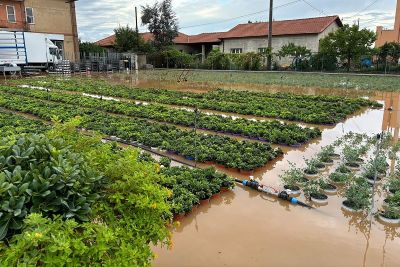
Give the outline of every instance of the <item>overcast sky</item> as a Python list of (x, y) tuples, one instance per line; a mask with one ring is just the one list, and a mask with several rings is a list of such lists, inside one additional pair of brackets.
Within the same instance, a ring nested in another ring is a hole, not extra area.
[[(244, 23), (248, 21), (267, 21), (269, 0), (173, 0), (173, 8), (177, 15), (181, 32), (188, 34), (195, 34), (203, 32), (225, 31), (240, 23)], [(279, 0), (275, 0), (274, 20), (279, 20), (311, 17), (329, 15), (338, 15), (343, 18), (345, 23), (353, 23), (359, 18), (361, 27), (366, 27), (375, 30), (376, 25), (381, 25), (390, 28), (394, 26), (394, 19), (396, 0)], [(108, 36), (113, 33), (114, 28), (127, 25), (134, 26), (134, 6), (138, 6), (139, 14), (139, 24), (140, 32), (145, 32), (146, 28), (140, 24), (140, 6), (155, 3), (155, 0), (79, 0), (77, 4), (77, 13), (80, 38), (85, 41), (95, 41)]]

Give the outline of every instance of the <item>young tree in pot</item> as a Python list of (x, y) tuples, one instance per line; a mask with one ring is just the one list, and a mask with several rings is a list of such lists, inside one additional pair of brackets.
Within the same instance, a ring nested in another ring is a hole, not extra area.
[(334, 151), (334, 146), (330, 145), (330, 146), (323, 147), (318, 155), (318, 160), (323, 163), (329, 165), (333, 164), (333, 158), (337, 158), (338, 156), (340, 159), (340, 155), (335, 154)]
[(337, 193), (337, 186), (334, 185), (327, 182), (325, 178), (321, 178), (323, 179), (317, 180), (319, 181), (319, 185), (322, 190), (327, 194), (333, 194)]
[(307, 182), (303, 190), (306, 197), (308, 198), (312, 201), (316, 203), (323, 204), (327, 203), (328, 199), (328, 197), (326, 194), (322, 193), (322, 189), (320, 185), (320, 181), (316, 180), (312, 181)]
[(317, 159), (312, 159), (308, 160), (305, 160), (306, 166), (305, 170), (304, 168), (304, 173), (308, 176), (312, 177), (316, 177), (318, 174), (319, 170), (318, 165), (319, 163)]
[(400, 192), (400, 177), (398, 175), (394, 174), (390, 176), (387, 186), (387, 190), (392, 194), (397, 194), (395, 193)]
[(375, 182), (375, 180), (378, 184), (382, 179), (382, 177), (377, 174), (379, 174), (376, 167), (375, 166), (374, 162), (369, 162), (365, 167), (364, 171), (362, 173), (362, 177), (364, 177), (368, 182), (368, 183), (373, 185)]
[(387, 170), (389, 166), (389, 165), (387, 162), (387, 158), (385, 154), (381, 153), (375, 160), (376, 161), (372, 161), (374, 164), (377, 172), (380, 177), (383, 178), (385, 175), (386, 177)]
[(341, 164), (335, 171), (335, 172), (343, 174), (350, 174), (351, 172), (351, 171), (348, 167), (347, 168), (345, 164)]
[(360, 167), (360, 164), (358, 163), (357, 162), (359, 158), (359, 150), (353, 146), (347, 145), (343, 148), (343, 154), (345, 161), (345, 166), (351, 169), (357, 169), (357, 171)]
[(363, 177), (358, 177), (351, 181), (349, 187), (346, 189), (345, 194), (346, 199), (343, 203), (343, 207), (347, 210), (353, 212), (360, 212), (366, 210), (369, 206), (371, 202), (371, 197), (372, 191), (368, 183)]
[(351, 176), (351, 173), (344, 173), (336, 171), (332, 173), (329, 176), (330, 181), (335, 184), (339, 185), (343, 185), (348, 182)]
[(389, 201), (387, 205), (384, 209), (384, 210), (379, 213), (379, 218), (386, 223), (392, 224), (396, 224), (396, 225), (400, 224), (400, 208), (399, 203), (397, 203), (394, 201)]
[(285, 170), (283, 174), (279, 176), (282, 181), (283, 181), (284, 185), (284, 189), (292, 191), (291, 192), (291, 194), (299, 194), (300, 192), (300, 188), (301, 187), (297, 186), (309, 180), (305, 178), (303, 173), (297, 169), (293, 163), (289, 163), (291, 167), (287, 170)]
[[(281, 178), (285, 184), (288, 188), (285, 187), (285, 189), (290, 189), (289, 187), (293, 186), (291, 185), (299, 186), (299, 187), (304, 185), (305, 183), (309, 181), (305, 176), (304, 172), (299, 168), (297, 168), (295, 164), (290, 162), (289, 163), (289, 169), (285, 171)], [(286, 181), (282, 178), (285, 177)]]

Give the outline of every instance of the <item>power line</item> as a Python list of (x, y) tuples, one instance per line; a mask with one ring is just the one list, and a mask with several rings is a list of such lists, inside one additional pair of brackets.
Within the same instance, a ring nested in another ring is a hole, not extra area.
[(360, 14), (368, 9), (378, 2), (380, 0), (375, 0), (372, 2), (364, 8), (356, 13), (355, 15), (348, 17), (343, 18), (345, 19), (349, 19), (357, 16), (360, 15)]
[(321, 14), (327, 15), (323, 10), (318, 8), (314, 6), (309, 2), (305, 0), (301, 0), (313, 9), (320, 13)]
[[(216, 24), (218, 24), (234, 20), (259, 14), (264, 13), (269, 11), (269, 9), (265, 9), (257, 12), (247, 14), (236, 17), (231, 18), (215, 22), (206, 23), (194, 25), (180, 27), (179, 29), (184, 29), (198, 27)], [(303, 1), (305, 0), (297, 0), (284, 4), (275, 7), (272, 9), (276, 9), (286, 7), (299, 2)]]

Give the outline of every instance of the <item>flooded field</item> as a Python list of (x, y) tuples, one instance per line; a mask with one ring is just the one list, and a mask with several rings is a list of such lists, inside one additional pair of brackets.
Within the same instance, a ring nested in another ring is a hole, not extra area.
[[(232, 192), (224, 192), (211, 199), (209, 203), (197, 206), (191, 213), (179, 219), (179, 223), (173, 230), (173, 245), (170, 249), (158, 247), (154, 248), (157, 255), (154, 266), (400, 266), (400, 229), (384, 225), (374, 218), (370, 222), (365, 216), (349, 214), (341, 209), (343, 198), (338, 195), (330, 196), (328, 205), (319, 207), (315, 210), (310, 210), (288, 204), (273, 198), (266, 197), (238, 185)], [(308, 144), (298, 148), (283, 147), (285, 155), (253, 173), (241, 173), (218, 166), (219, 170), (225, 172), (234, 177), (244, 179), (252, 175), (262, 183), (279, 188), (283, 188), (278, 176), (288, 167), (288, 162), (303, 164), (304, 158), (310, 158), (316, 154), (322, 146), (326, 146), (349, 131), (372, 134), (388, 130), (397, 136), (400, 124), (400, 112), (399, 108), (400, 94), (368, 91), (344, 90), (311, 89), (241, 84), (205, 83), (184, 83), (160, 81), (146, 81), (140, 82), (131, 77), (115, 76), (111, 80), (116, 83), (130, 84), (134, 87), (149, 87), (200, 92), (204, 92), (211, 89), (222, 88), (242, 90), (247, 89), (272, 92), (291, 92), (309, 94), (327, 94), (370, 97), (385, 104), (385, 109), (377, 110), (368, 109), (360, 112), (333, 127), (322, 127), (322, 137)], [(379, 206), (385, 193), (378, 191), (375, 198), (375, 209)], [(324, 171), (329, 174), (336, 166), (332, 166)], [(386, 109), (392, 107), (392, 112)]]
[[(172, 238), (173, 246), (169, 249), (165, 247), (153, 247), (157, 256), (153, 266), (189, 267), (194, 266), (316, 266), (400, 266), (400, 227), (391, 227), (380, 222), (374, 217), (370, 220), (364, 215), (353, 215), (341, 209), (343, 199), (341, 189), (338, 195), (329, 195), (329, 204), (310, 210), (289, 204), (273, 198), (266, 197), (239, 185), (233, 191), (217, 194), (208, 202), (197, 206), (191, 213), (177, 219)], [(400, 93), (380, 92), (351, 89), (329, 89), (264, 85), (260, 84), (246, 84), (222, 82), (177, 82), (161, 80), (143, 80), (138, 76), (118, 75), (107, 76), (110, 82), (128, 85), (132, 87), (158, 88), (196, 92), (204, 92), (219, 88), (238, 90), (251, 90), (267, 92), (287, 92), (312, 95), (323, 94), (347, 96), (368, 97), (385, 104), (384, 109), (363, 109), (335, 126), (318, 126), (322, 131), (322, 136), (305, 145), (298, 147), (279, 146), (285, 154), (253, 172), (245, 173), (219, 166), (215, 166), (218, 170), (240, 179), (247, 179), (251, 175), (264, 184), (280, 189), (283, 188), (278, 176), (288, 167), (290, 162), (303, 166), (304, 158), (309, 159), (319, 152), (321, 147), (331, 144), (337, 139), (350, 132), (373, 134), (389, 131), (398, 139), (400, 123)], [(375, 196), (374, 213), (380, 207), (385, 194), (380, 186)], [(194, 161), (189, 161), (175, 155), (168, 155), (179, 160), (193, 165)], [(209, 113), (231, 116), (238, 114), (218, 112), (204, 110)], [(326, 169), (325, 175), (331, 172), (337, 167), (337, 163)], [(250, 116), (240, 116), (249, 119), (263, 119)], [(212, 164), (197, 164), (201, 167), (206, 167)], [(391, 171), (396, 163), (391, 161)]]

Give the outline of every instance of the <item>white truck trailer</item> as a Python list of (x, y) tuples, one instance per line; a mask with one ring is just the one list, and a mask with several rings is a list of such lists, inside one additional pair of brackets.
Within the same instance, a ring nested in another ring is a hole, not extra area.
[(33, 67), (40, 68), (44, 70), (53, 70), (56, 64), (62, 61), (61, 50), (50, 40), (64, 40), (64, 36), (56, 34), (49, 34), (26, 32), (0, 31), (0, 66), (6, 66)]

